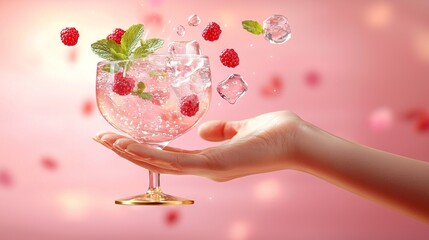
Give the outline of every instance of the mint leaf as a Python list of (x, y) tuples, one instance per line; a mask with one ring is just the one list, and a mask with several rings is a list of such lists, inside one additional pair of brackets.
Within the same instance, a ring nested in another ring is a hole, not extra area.
[[(163, 44), (164, 44), (164, 40), (156, 38), (151, 38), (153, 39), (149, 39), (145, 42), (148, 47), (147, 50), (150, 52), (154, 52), (159, 49), (162, 48)], [(142, 41), (142, 45), (143, 47), (143, 43)]]
[(114, 56), (112, 54), (110, 50), (112, 48), (110, 48), (106, 39), (103, 39), (91, 44), (91, 47), (92, 51), (100, 57), (107, 60), (112, 60), (110, 61), (116, 60)]
[(244, 29), (251, 33), (256, 34), (254, 35), (259, 35), (263, 33), (264, 31), (263, 27), (259, 22), (251, 20), (244, 20), (246, 21), (242, 21), (242, 25)]
[(139, 82), (137, 86), (137, 91), (138, 93), (142, 93), (145, 89), (145, 84), (143, 82)]
[(153, 98), (152, 94), (148, 92), (144, 92), (138, 95), (140, 98), (141, 98), (145, 100), (152, 100)]
[(128, 59), (128, 56), (120, 52), (116, 52), (115, 49), (111, 48), (110, 51), (113, 57), (117, 60), (124, 60)]
[(121, 53), (125, 54), (126, 53), (122, 50), (121, 45), (112, 40), (107, 40), (107, 44), (110, 49), (114, 49), (116, 51), (114, 52)]
[(168, 76), (168, 74), (166, 72), (162, 71), (154, 71), (156, 70), (148, 72), (148, 75), (151, 77), (159, 77), (163, 78)]
[(162, 47), (164, 43), (164, 40), (155, 38), (150, 39), (146, 40), (148, 41), (140, 40), (141, 44), (135, 51), (134, 54), (134, 58), (142, 58), (146, 57)]
[(142, 58), (146, 57), (153, 52), (149, 52), (145, 46), (141, 46), (137, 48), (134, 53), (134, 58)]
[(145, 84), (143, 82), (139, 82), (137, 86), (137, 90), (130, 93), (133, 94), (131, 95), (137, 96), (145, 100), (152, 100), (153, 97), (151, 93), (147, 92), (144, 92), (145, 88)]
[(136, 47), (140, 40), (144, 31), (144, 29), (143, 24), (135, 24), (137, 25), (133, 25), (129, 28), (126, 31), (123, 35), (121, 41), (121, 46), (123, 53), (127, 55), (128, 56), (130, 56), (134, 49)]

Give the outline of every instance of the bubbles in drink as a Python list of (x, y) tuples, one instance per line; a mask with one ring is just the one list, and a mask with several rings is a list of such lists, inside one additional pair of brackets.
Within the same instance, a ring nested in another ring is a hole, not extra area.
[(281, 15), (273, 15), (269, 17), (263, 22), (264, 34), (264, 36), (266, 40), (273, 44), (282, 44), (289, 40), (291, 37), (291, 29), (288, 23), (288, 19), (285, 16)]
[(176, 27), (176, 33), (180, 36), (184, 36), (186, 32), (186, 30), (184, 26), (182, 25), (180, 25)]
[(244, 80), (242, 76), (238, 74), (231, 74), (228, 78), (218, 84), (217, 89), (218, 92), (220, 96), (231, 104), (233, 104), (241, 97), (247, 92), (248, 88), (247, 84)]
[(193, 26), (194, 27), (199, 25), (201, 21), (198, 15), (194, 14), (192, 15), (188, 18), (188, 24), (189, 26)]
[(179, 41), (171, 42), (168, 46), (168, 53), (171, 54), (195, 54), (200, 55), (201, 53), (199, 43), (195, 40), (191, 40), (193, 41)]

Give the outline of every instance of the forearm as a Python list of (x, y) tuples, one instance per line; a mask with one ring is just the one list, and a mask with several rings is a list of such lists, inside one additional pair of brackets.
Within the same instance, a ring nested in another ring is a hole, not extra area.
[(425, 162), (411, 159), (377, 150), (341, 139), (315, 127), (310, 125), (304, 125), (296, 137), (297, 144), (299, 146), (299, 156), (294, 167), (299, 170), (304, 171), (333, 183), (343, 188), (363, 196), (393, 207), (418, 217), (429, 223), (429, 164)]

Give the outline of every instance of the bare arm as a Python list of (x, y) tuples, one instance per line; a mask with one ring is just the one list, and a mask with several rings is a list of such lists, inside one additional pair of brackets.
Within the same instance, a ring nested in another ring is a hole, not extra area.
[(420, 218), (429, 223), (429, 163), (415, 160), (366, 147), (340, 138), (326, 132), (304, 121), (294, 114), (285, 111), (264, 114), (249, 119), (238, 121), (215, 121), (204, 124), (200, 127), (200, 137), (210, 141), (223, 141), (223, 143), (213, 147), (200, 150), (190, 151), (168, 147), (163, 150), (154, 149), (143, 144), (139, 144), (128, 138), (112, 133), (105, 133), (98, 135), (95, 139), (124, 158), (140, 166), (156, 172), (171, 174), (186, 174), (202, 176), (218, 181), (225, 181), (249, 175), (286, 169), (294, 169), (312, 174), (348, 190), (370, 199), (374, 200)]
[(297, 145), (300, 149), (301, 156), (293, 167), (299, 170), (303, 171), (324, 179), (343, 188), (370, 199), (377, 201), (418, 217), (429, 223), (429, 164), (425, 162), (412, 159), (377, 150), (341, 139), (313, 126), (309, 124), (304, 124), (295, 140), (300, 141)]

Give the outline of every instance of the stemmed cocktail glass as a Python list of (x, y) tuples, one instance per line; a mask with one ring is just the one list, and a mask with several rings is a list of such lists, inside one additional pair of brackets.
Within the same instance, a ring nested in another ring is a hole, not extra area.
[[(140, 143), (148, 145), (155, 148), (162, 149), (172, 140), (180, 136), (197, 124), (209, 107), (211, 95), (211, 77), (208, 57), (195, 54), (152, 54), (145, 58), (117, 61), (107, 61), (99, 62), (97, 66), (96, 93), (98, 107), (104, 118), (114, 127)], [(193, 204), (193, 200), (180, 198), (163, 193), (160, 187), (160, 173), (149, 172), (149, 187), (146, 193), (125, 199), (115, 200), (116, 204), (147, 205), (160, 205)]]

